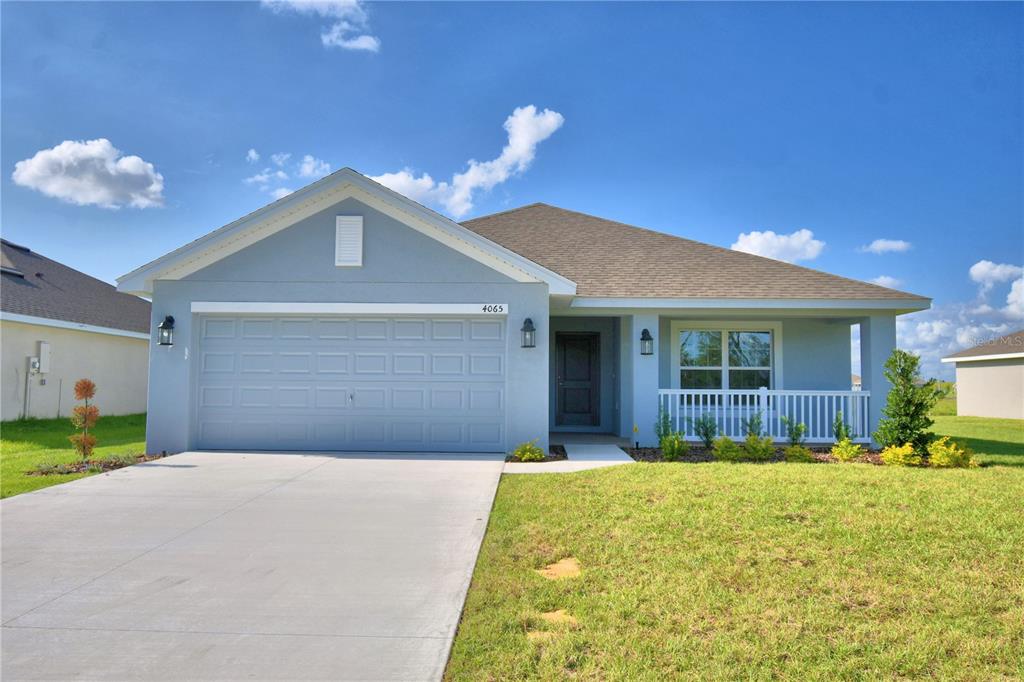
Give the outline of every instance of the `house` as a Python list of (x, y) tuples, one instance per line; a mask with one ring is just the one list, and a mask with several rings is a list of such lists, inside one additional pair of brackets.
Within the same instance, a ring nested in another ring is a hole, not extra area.
[(956, 372), (957, 412), (958, 416), (973, 416), (1024, 419), (1024, 329), (1007, 335), (978, 344), (942, 359), (942, 363), (954, 363)]
[[(742, 422), (759, 412), (770, 436), (784, 438), (783, 416), (806, 422), (813, 440), (829, 440), (832, 418), (840, 410), (859, 440), (869, 440), (888, 392), (881, 366), (895, 346), (895, 316), (930, 306), (926, 298), (538, 203), (458, 224), (346, 168), (134, 270), (117, 281), (120, 291), (153, 297), (153, 326), (162, 322), (173, 337), (151, 348), (147, 437), (149, 450), (219, 449), (501, 452), (531, 438), (547, 446), (550, 431), (612, 434), (650, 444), (660, 407), (692, 438), (692, 419), (709, 414), (727, 436), (742, 436)], [(863, 391), (850, 391), (851, 328), (860, 324)]]
[(8, 420), (26, 417), (49, 418), (69, 415), (74, 406), (73, 385), (79, 378), (90, 378), (98, 385), (97, 404), (103, 415), (139, 413), (146, 410), (147, 369), (149, 353), (150, 303), (135, 296), (119, 293), (113, 286), (43, 256), (23, 246), (0, 239), (0, 363), (1, 419)]

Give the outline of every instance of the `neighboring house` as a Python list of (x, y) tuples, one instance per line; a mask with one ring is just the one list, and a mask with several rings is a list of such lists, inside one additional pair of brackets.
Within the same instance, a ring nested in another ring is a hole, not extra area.
[[(174, 317), (173, 345), (151, 347), (148, 440), (149, 450), (222, 449), (426, 451), (502, 451), (531, 438), (546, 447), (551, 430), (614, 434), (652, 444), (660, 405), (691, 438), (689, 418), (710, 413), (728, 435), (741, 436), (741, 421), (760, 411), (769, 434), (783, 437), (783, 415), (808, 423), (813, 441), (830, 439), (832, 416), (840, 410), (860, 441), (873, 432), (887, 393), (882, 364), (896, 345), (895, 316), (930, 307), (926, 298), (538, 203), (458, 224), (346, 168), (211, 233), (118, 279), (120, 291), (153, 296), (153, 324)], [(863, 391), (850, 391), (852, 324), (860, 324)]]
[(1024, 329), (974, 346), (943, 358), (943, 363), (955, 363), (956, 373), (957, 415), (972, 416), (1024, 419)]
[(49, 418), (69, 415), (74, 406), (73, 385), (78, 378), (91, 378), (97, 385), (96, 403), (102, 414), (111, 415), (145, 412), (149, 348), (150, 303), (135, 296), (120, 293), (110, 285), (6, 240), (0, 240), (0, 349), (1, 419), (8, 420), (26, 417)]

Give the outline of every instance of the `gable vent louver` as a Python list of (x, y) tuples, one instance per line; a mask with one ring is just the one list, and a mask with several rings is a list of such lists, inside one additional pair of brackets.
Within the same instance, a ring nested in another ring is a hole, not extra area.
[(336, 216), (336, 232), (335, 265), (339, 267), (362, 267), (363, 236), (363, 216)]

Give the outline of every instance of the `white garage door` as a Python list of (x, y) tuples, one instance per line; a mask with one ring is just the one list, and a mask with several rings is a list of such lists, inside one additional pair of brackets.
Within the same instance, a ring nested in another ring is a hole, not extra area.
[(262, 317), (209, 315), (199, 317), (199, 348), (196, 357), (196, 405), (197, 446), (204, 449), (496, 452), (505, 450), (506, 327), (504, 318), (320, 317)]

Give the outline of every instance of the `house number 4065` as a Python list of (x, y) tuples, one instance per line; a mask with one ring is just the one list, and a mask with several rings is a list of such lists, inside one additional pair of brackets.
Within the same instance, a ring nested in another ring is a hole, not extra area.
[(501, 304), (485, 304), (482, 308), (482, 312), (487, 313), (505, 313), (505, 306)]

